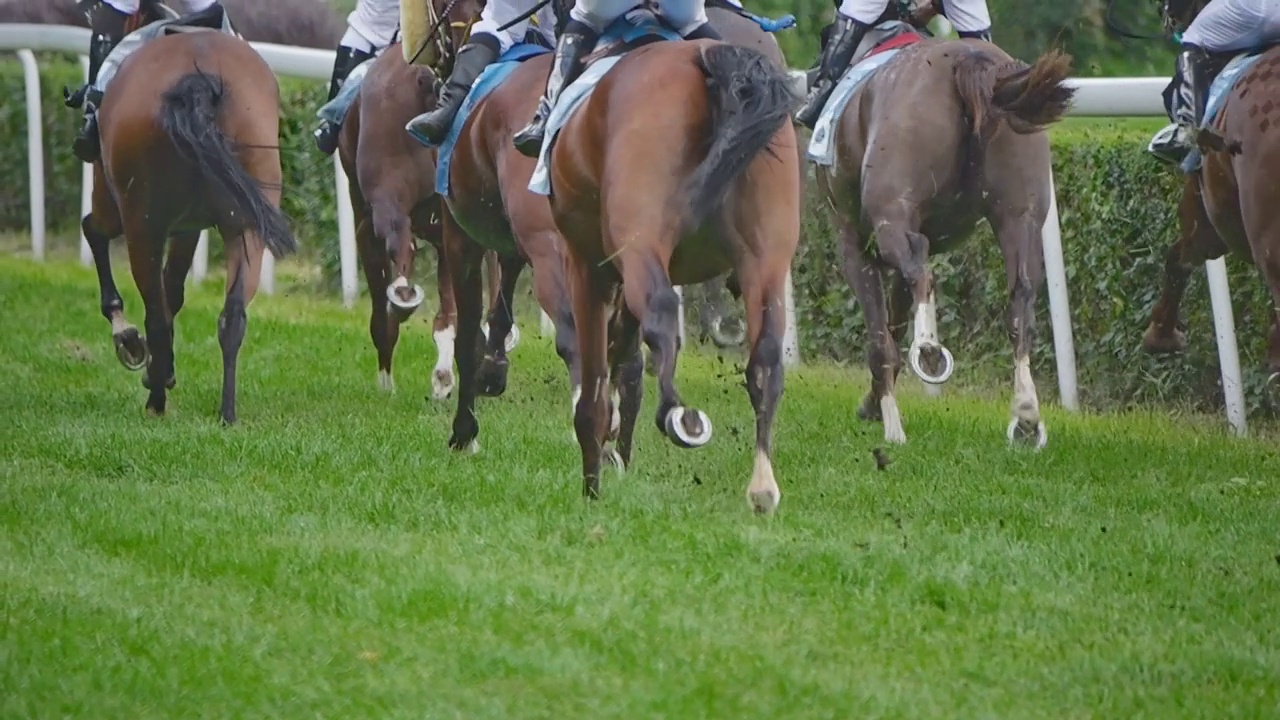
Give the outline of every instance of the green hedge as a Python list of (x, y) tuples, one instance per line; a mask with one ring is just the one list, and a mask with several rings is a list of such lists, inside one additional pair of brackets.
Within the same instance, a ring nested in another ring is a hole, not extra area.
[[(1179, 358), (1149, 357), (1140, 351), (1141, 338), (1161, 283), (1164, 250), (1176, 235), (1175, 205), (1179, 180), (1143, 152), (1149, 132), (1120, 129), (1092, 129), (1076, 125), (1053, 133), (1055, 171), (1083, 402), (1092, 407), (1115, 407), (1134, 403), (1216, 410), (1222, 403), (1211, 317), (1203, 273), (1194, 274), (1183, 308), (1189, 339), (1189, 350)], [(1005, 291), (1000, 254), (985, 224), (975, 239), (949, 257), (937, 259), (941, 332), (960, 362), (957, 381), (1011, 383), (1011, 350), (1004, 331)], [(839, 250), (828, 209), (815, 190), (806, 197), (805, 236), (795, 270), (798, 311), (805, 354), (861, 364), (864, 356), (864, 321), (840, 272)], [(281, 138), (285, 176), (285, 208), (305, 249), (324, 269), (329, 284), (337, 277), (332, 161), (315, 151), (310, 138), (315, 109), (324, 96), (321, 83), (282, 82), (284, 113)], [(78, 79), (78, 66), (44, 57), (42, 65), (47, 181), (47, 216), (52, 232), (74, 235), (78, 224), (80, 164), (70, 154), (70, 143), (80, 121), (76, 113), (61, 107), (60, 86)], [(1248, 398), (1255, 414), (1274, 415), (1275, 409), (1263, 392), (1263, 352), (1269, 304), (1257, 273), (1234, 259), (1229, 264)], [(0, 128), (10, 140), (0, 145), (0, 162), (9, 181), (0, 187), (0, 230), (22, 231), (28, 225), (25, 118), (21, 100), (0, 104)], [(1042, 292), (1038, 312), (1037, 378), (1046, 397), (1057, 395), (1046, 298)], [(0, 95), (17, 100), (23, 96), (21, 73), (16, 62), (0, 61)]]

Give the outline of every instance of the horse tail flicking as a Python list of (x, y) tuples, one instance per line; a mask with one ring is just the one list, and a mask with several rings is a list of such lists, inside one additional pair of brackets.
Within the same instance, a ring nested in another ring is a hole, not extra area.
[(986, 52), (974, 51), (959, 58), (954, 70), (956, 88), (970, 118), (972, 132), (981, 144), (996, 130), (1000, 121), (1005, 121), (1014, 132), (1021, 134), (1035, 133), (1060, 120), (1069, 109), (1075, 91), (1063, 82), (1070, 76), (1072, 58), (1057, 50), (1052, 50), (1039, 57), (1032, 66), (1017, 60), (1001, 60)]
[(697, 62), (706, 79), (710, 117), (710, 144), (705, 157), (688, 179), (685, 194), (690, 204), (687, 216), (687, 229), (694, 230), (718, 209), (738, 178), (761, 151), (769, 150), (769, 145), (776, 133), (790, 120), (791, 112), (800, 100), (792, 91), (789, 77), (763, 54), (755, 50), (726, 44), (716, 44), (701, 48)]
[(236, 215), (247, 218), (270, 252), (278, 258), (297, 251), (297, 244), (283, 213), (269, 202), (256, 179), (247, 172), (237, 157), (232, 144), (218, 124), (218, 116), (226, 97), (222, 78), (198, 70), (179, 79), (161, 98), (161, 124), (167, 136), (184, 159), (200, 169), (203, 179), (220, 195), (229, 199)]

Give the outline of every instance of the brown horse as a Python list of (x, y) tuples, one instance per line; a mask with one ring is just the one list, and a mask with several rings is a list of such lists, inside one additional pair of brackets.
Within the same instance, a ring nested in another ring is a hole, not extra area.
[[(575, 428), (582, 452), (584, 495), (597, 497), (604, 445), (615, 438), (620, 450), (630, 447), (629, 428), (611, 423), (612, 406), (640, 407), (641, 373), (622, 371), (638, 362), (640, 336), (657, 358), (660, 392), (656, 424), (678, 447), (699, 447), (711, 440), (711, 422), (704, 412), (686, 406), (675, 386), (678, 299), (672, 285), (699, 283), (733, 269), (740, 282), (746, 313), (750, 351), (745, 383), (757, 417), (755, 468), (746, 494), (757, 512), (772, 512), (780, 497), (771, 462), (772, 422), (782, 390), (782, 349), (784, 288), (799, 235), (799, 172), (795, 133), (788, 119), (797, 101), (786, 74), (760, 52), (714, 41), (655, 42), (631, 51), (617, 61), (554, 138), (550, 157), (551, 207), (565, 239), (584, 390), (576, 408)], [(614, 321), (609, 322), (610, 305), (616, 305)]]
[[(978, 40), (947, 41), (927, 39), (901, 48), (855, 89), (830, 129), (835, 164), (817, 167), (819, 184), (837, 215), (845, 259), (844, 272), (865, 314), (872, 385), (858, 412), (862, 419), (883, 421), (885, 441), (898, 444), (907, 441), (893, 388), (904, 361), (899, 348), (914, 315), (914, 337), (908, 357), (913, 370), (927, 383), (942, 384), (955, 367), (951, 355), (938, 340), (933, 276), (927, 264), (930, 255), (958, 248), (984, 216), (995, 232), (1004, 259), (1009, 293), (1008, 327), (1014, 350), (1014, 403), (1008, 438), (1031, 438), (1038, 448), (1048, 441), (1030, 368), (1035, 296), (1043, 281), (1041, 232), (1050, 202), (1050, 149), (1042, 129), (1064, 116), (1073, 94), (1063, 83), (1070, 71), (1070, 57), (1050, 51), (1030, 66), (1015, 60), (994, 45)], [(887, 305), (883, 278), (891, 272)]]
[[(407, 64), (398, 45), (392, 45), (371, 63), (343, 124), (339, 144), (339, 156), (348, 177), (354, 217), (357, 229), (357, 246), (369, 290), (371, 306), (370, 335), (378, 355), (378, 386), (393, 392), (392, 362), (401, 324), (415, 312), (426, 296), (421, 285), (412, 284), (416, 236), (436, 247), (439, 307), (433, 322), (433, 337), (438, 351), (432, 378), (433, 397), (444, 400), (454, 389), (454, 357), (457, 313), (451, 275), (448, 270), (441, 237), (442, 204), (434, 189), (435, 153), (416, 143), (402, 130), (407, 121), (434, 104), (436, 76), (429, 67)], [(497, 255), (490, 254), (490, 296), (495, 306), (499, 301)], [(510, 343), (510, 328), (499, 336)]]
[[(1231, 252), (1254, 262), (1271, 294), (1273, 318), (1268, 337), (1266, 362), (1272, 384), (1280, 377), (1280, 216), (1274, 209), (1280, 201), (1280, 141), (1272, 130), (1280, 123), (1280, 94), (1273, 81), (1280, 72), (1280, 46), (1267, 49), (1241, 76), (1227, 94), (1209, 129), (1198, 137), (1202, 159), (1199, 169), (1186, 175), (1178, 211), (1181, 235), (1167, 251), (1162, 295), (1153, 310), (1143, 343), (1145, 350), (1155, 353), (1179, 352), (1186, 348), (1186, 337), (1178, 327), (1178, 309), (1193, 267)], [(1191, 3), (1191, 13), (1198, 12), (1206, 3)]]
[[(152, 40), (128, 57), (112, 80), (98, 113), (102, 158), (95, 164), (92, 210), (81, 222), (99, 274), (103, 315), (111, 322), (114, 342), (123, 365), (132, 370), (148, 368), (142, 383), (150, 392), (145, 408), (158, 416), (166, 410), (166, 391), (174, 387), (173, 319), (184, 303), (184, 283), (201, 230), (216, 226), (226, 243), (227, 293), (217, 330), (223, 358), (222, 420), (228, 424), (236, 422), (236, 360), (246, 332), (247, 310), (259, 283), (264, 247), (280, 258), (297, 248), (280, 206), (281, 170), (278, 143), (279, 94), (274, 72), (245, 41), (214, 31), (172, 33)], [(132, 274), (145, 306), (145, 340), (126, 319), (110, 266), (108, 243), (123, 233), (126, 237)]]
[[(487, 247), (514, 248), (502, 260), (504, 299), (526, 263), (532, 268), (534, 296), (555, 325), (556, 350), (570, 371), (571, 409), (576, 407), (581, 390), (572, 312), (565, 273), (564, 241), (554, 221), (547, 198), (527, 190), (536, 161), (517, 152), (509, 140), (535, 111), (552, 58), (550, 53), (525, 60), (473, 108), (460, 129), (451, 160), (449, 208), (467, 237), (462, 242), (477, 240)], [(786, 70), (785, 60), (775, 40), (756, 23), (726, 8), (708, 7), (709, 20), (727, 43), (760, 49), (779, 69)], [(506, 386), (507, 365), (504, 348), (490, 336), (477, 376), (479, 394), (500, 394)], [(499, 332), (512, 321), (510, 300), (494, 304), (488, 323)], [(722, 312), (715, 308), (716, 318), (706, 320), (713, 338), (720, 342), (719, 323)], [(716, 277), (706, 285), (717, 299), (724, 280)], [(630, 445), (620, 448), (616, 461), (630, 457)], [(460, 405), (460, 414), (467, 415), (473, 411)], [(628, 421), (634, 424), (635, 409)]]

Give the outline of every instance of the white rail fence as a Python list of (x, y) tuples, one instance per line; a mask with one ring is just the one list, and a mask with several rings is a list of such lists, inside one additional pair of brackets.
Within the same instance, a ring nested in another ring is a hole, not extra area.
[[(24, 71), (28, 135), (32, 253), (39, 260), (45, 256), (45, 183), (43, 159), (42, 115), (39, 71), (33, 51), (81, 52), (88, 46), (89, 31), (69, 26), (22, 24), (0, 24), (0, 50), (16, 50)], [(1072, 412), (1079, 409), (1075, 353), (1056, 199), (1051, 197), (1050, 212), (1044, 227), (1044, 256), (1061, 404)], [(1163, 78), (1072, 79), (1077, 92), (1072, 114), (1080, 116), (1164, 116), (1161, 93), (1167, 81)], [(1221, 368), (1227, 420), (1238, 435), (1247, 433), (1242, 381), (1224, 259), (1206, 262)], [(344, 305), (352, 307), (358, 294), (354, 223), (346, 177), (335, 154), (334, 161), (341, 273), (341, 291)], [(335, 55), (328, 51), (260, 43), (252, 44), (279, 76), (328, 81)], [(799, 363), (798, 344), (791, 287), (787, 287), (788, 336), (784, 339), (784, 354), (788, 365)], [(208, 235), (204, 235), (192, 270), (196, 280), (204, 277), (208, 267)], [(92, 171), (86, 165), (82, 177), (82, 212), (88, 213), (92, 189)], [(270, 294), (273, 288), (274, 269), (269, 256), (264, 264), (262, 290)], [(81, 260), (87, 264), (92, 260), (86, 243), (81, 237)], [(801, 72), (792, 73), (798, 83), (804, 81)], [(543, 316), (543, 330), (548, 330), (548, 318)]]

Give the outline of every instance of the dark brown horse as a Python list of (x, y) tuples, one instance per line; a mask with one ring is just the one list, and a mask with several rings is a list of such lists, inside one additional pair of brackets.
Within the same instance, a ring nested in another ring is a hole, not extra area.
[[(1014, 403), (1008, 438), (1029, 438), (1040, 448), (1047, 440), (1030, 367), (1035, 297), (1043, 282), (1041, 231), (1050, 202), (1050, 149), (1042, 128), (1062, 118), (1073, 94), (1063, 83), (1070, 71), (1070, 57), (1051, 51), (1030, 66), (1015, 60), (992, 44), (976, 40), (926, 40), (902, 48), (855, 90), (831, 130), (835, 165), (818, 167), (818, 180), (841, 225), (846, 274), (866, 317), (872, 386), (858, 410), (861, 418), (883, 421), (886, 442), (907, 441), (893, 388), (904, 362), (900, 350), (908, 322), (915, 320), (909, 359), (912, 369), (927, 383), (942, 384), (955, 368), (951, 355), (938, 340), (933, 276), (928, 266), (929, 256), (959, 247), (984, 216), (994, 230), (1004, 258), (1009, 293), (1008, 328), (1014, 351)], [(885, 276), (891, 281), (886, 301)]]
[(733, 269), (740, 282), (746, 312), (750, 353), (745, 383), (757, 417), (755, 464), (747, 499), (758, 512), (772, 512), (780, 497), (771, 462), (772, 422), (782, 390), (782, 352), (784, 288), (799, 235), (799, 173), (795, 134), (788, 117), (797, 101), (786, 74), (760, 52), (712, 41), (657, 42), (628, 52), (608, 72), (555, 137), (550, 159), (551, 207), (569, 250), (568, 262), (584, 389), (576, 409), (575, 428), (582, 451), (584, 495), (597, 497), (605, 444), (616, 439), (619, 453), (630, 447), (629, 428), (611, 423), (612, 406), (639, 407), (642, 384), (639, 372), (623, 372), (638, 363), (640, 337), (657, 357), (660, 392), (656, 424), (679, 447), (699, 447), (711, 440), (712, 426), (705, 412), (686, 406), (675, 386), (678, 299), (672, 285), (699, 283)]
[[(1167, 252), (1163, 290), (1144, 337), (1144, 349), (1158, 354), (1184, 350), (1187, 338), (1178, 327), (1178, 309), (1191, 272), (1196, 265), (1232, 252), (1255, 263), (1272, 297), (1272, 322), (1268, 337), (1266, 362), (1272, 384), (1280, 377), (1280, 214), (1275, 210), (1280, 201), (1280, 141), (1275, 130), (1280, 124), (1280, 93), (1274, 81), (1280, 73), (1280, 47), (1272, 47), (1260, 55), (1229, 90), (1209, 129), (1198, 137), (1202, 159), (1199, 169), (1186, 175), (1178, 210), (1180, 237)], [(1200, 1), (1189, 3), (1189, 20), (1207, 3)]]
[[(173, 321), (184, 302), (184, 283), (201, 230), (216, 226), (226, 243), (227, 293), (217, 330), (223, 358), (222, 420), (236, 422), (236, 360), (247, 329), (246, 309), (258, 288), (264, 247), (278, 258), (294, 251), (297, 245), (279, 208), (281, 170), (278, 143), (279, 94), (275, 74), (245, 41), (212, 30), (168, 35), (151, 40), (126, 59), (110, 84), (99, 112), (102, 159), (95, 164), (92, 211), (81, 224), (93, 254), (100, 281), (103, 315), (110, 321), (118, 355), (129, 370), (148, 369), (142, 383), (150, 390), (146, 410), (160, 416), (166, 409), (166, 391), (174, 387)], [(107, 243), (123, 233), (126, 237), (132, 274), (145, 305), (145, 339), (126, 321), (111, 270)]]
[[(378, 355), (378, 386), (393, 392), (392, 362), (401, 324), (415, 312), (426, 296), (421, 286), (412, 283), (416, 236), (436, 248), (439, 307), (433, 322), (433, 336), (438, 354), (431, 382), (435, 399), (446, 399), (455, 387), (454, 364), (457, 312), (452, 283), (441, 241), (442, 204), (434, 189), (435, 153), (418, 144), (402, 130), (407, 121), (434, 103), (436, 76), (429, 67), (407, 64), (398, 45), (393, 45), (371, 62), (349, 111), (340, 136), (339, 155), (348, 178), (357, 232), (357, 246), (369, 290), (371, 306), (370, 334)], [(490, 256), (490, 298), (497, 304), (499, 275), (496, 253)], [(509, 343), (513, 336), (509, 328), (499, 336)]]

